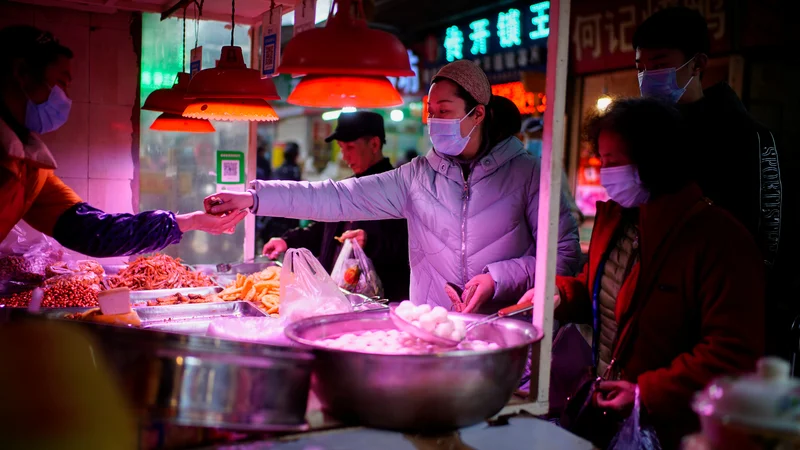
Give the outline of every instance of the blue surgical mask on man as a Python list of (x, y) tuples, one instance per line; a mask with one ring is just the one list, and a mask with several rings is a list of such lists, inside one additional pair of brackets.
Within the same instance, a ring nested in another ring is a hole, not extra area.
[(640, 180), (637, 167), (630, 165), (625, 165), (623, 166), (605, 168), (601, 168), (600, 173), (600, 177), (601, 183), (605, 188), (610, 198), (625, 208), (633, 208), (638, 207), (648, 201), (650, 197), (650, 193)]
[(72, 102), (63, 90), (58, 86), (54, 86), (51, 90), (48, 98), (44, 103), (38, 104), (28, 99), (26, 108), (25, 125), (30, 131), (40, 134), (44, 134), (54, 131), (62, 126), (68, 119), (71, 108)]
[(473, 112), (475, 107), (460, 119), (452, 119), (428, 118), (428, 128), (430, 139), (435, 150), (442, 154), (450, 156), (458, 156), (464, 151), (477, 124), (471, 129), (467, 136), (461, 136), (460, 123)]
[(670, 68), (654, 70), (645, 70), (638, 73), (638, 78), (641, 96), (657, 98), (672, 103), (677, 103), (686, 91), (686, 89), (695, 76), (692, 76), (682, 88), (677, 85), (677, 71), (683, 68), (695, 59), (694, 57), (677, 68)]
[(526, 148), (528, 152), (537, 157), (541, 159), (542, 153), (542, 139), (528, 139), (526, 143)]

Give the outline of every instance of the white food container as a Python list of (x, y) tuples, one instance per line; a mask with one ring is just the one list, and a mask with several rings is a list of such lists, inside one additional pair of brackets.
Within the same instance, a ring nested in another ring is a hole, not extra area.
[[(716, 380), (695, 396), (692, 406), (699, 417), (702, 425), (703, 443), (710, 450), (757, 450), (768, 449), (791, 450), (800, 449), (800, 380), (790, 377), (790, 363), (777, 358), (770, 357), (761, 359), (758, 363), (756, 373), (737, 378), (731, 377), (723, 377)], [(699, 448), (690, 446), (688, 441), (684, 448)]]

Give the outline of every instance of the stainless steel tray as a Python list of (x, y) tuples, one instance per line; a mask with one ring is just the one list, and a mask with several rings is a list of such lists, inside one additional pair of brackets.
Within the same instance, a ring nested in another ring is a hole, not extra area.
[(241, 301), (228, 302), (156, 306), (140, 307), (134, 308), (142, 321), (142, 328), (179, 333), (205, 335), (211, 321), (218, 318), (227, 317), (266, 317), (266, 315), (249, 302)]

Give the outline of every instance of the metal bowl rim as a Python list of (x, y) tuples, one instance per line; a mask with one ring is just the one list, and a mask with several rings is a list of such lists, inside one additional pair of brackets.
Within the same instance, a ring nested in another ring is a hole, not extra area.
[[(310, 348), (315, 352), (330, 352), (336, 354), (352, 354), (365, 355), (373, 357), (385, 357), (411, 359), (450, 358), (462, 358), (472, 356), (482, 356), (499, 354), (526, 347), (543, 339), (543, 333), (531, 324), (511, 319), (498, 319), (496, 323), (510, 323), (505, 321), (514, 321), (531, 328), (535, 336), (523, 343), (491, 350), (480, 351), (470, 350), (457, 350), (439, 353), (417, 354), (386, 354), (336, 349), (320, 345), (316, 341), (300, 337), (298, 333), (299, 329), (316, 327), (330, 323), (340, 322), (345, 316), (361, 320), (366, 319), (368, 315), (388, 315), (388, 310), (365, 311), (354, 313), (347, 313), (313, 317), (300, 320), (286, 326), (284, 333), (288, 338), (297, 343)], [(474, 320), (478, 320), (484, 316), (473, 314), (466, 314), (454, 313), (459, 316)]]

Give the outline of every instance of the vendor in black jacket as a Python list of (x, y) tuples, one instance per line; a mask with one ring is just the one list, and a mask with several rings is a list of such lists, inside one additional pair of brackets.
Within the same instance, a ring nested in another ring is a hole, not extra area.
[(796, 289), (791, 287), (796, 274), (789, 266), (797, 256), (788, 252), (786, 236), (789, 201), (785, 198), (784, 183), (788, 177), (780, 169), (778, 149), (772, 133), (753, 119), (733, 90), (724, 82), (703, 90), (700, 78), (707, 67), (710, 39), (706, 20), (695, 10), (679, 7), (660, 10), (639, 26), (633, 37), (641, 95), (656, 97), (678, 105), (692, 133), (692, 141), (685, 144), (694, 146), (693, 159), (686, 162), (692, 168), (694, 179), (713, 202), (729, 211), (752, 233), (760, 247), (768, 276), (767, 317), (767, 352), (788, 356), (785, 346), (789, 341), (786, 335), (792, 318), (799, 312)]
[[(304, 228), (300, 228), (289, 231), (281, 238), (273, 238), (263, 247), (263, 254), (273, 259), (290, 248), (306, 248), (313, 252), (328, 272), (332, 270), (342, 246), (339, 240), (355, 239), (372, 261), (383, 286), (385, 297), (393, 301), (408, 300), (410, 277), (407, 225), (405, 220), (385, 220), (379, 221), (325, 223), (316, 223)], [(393, 170), (392, 163), (382, 155), (382, 148), (385, 143), (385, 134), (383, 118), (377, 112), (360, 111), (353, 113), (341, 114), (335, 131), (325, 142), (337, 141), (342, 151), (343, 159), (353, 171), (356, 177), (369, 176)]]

